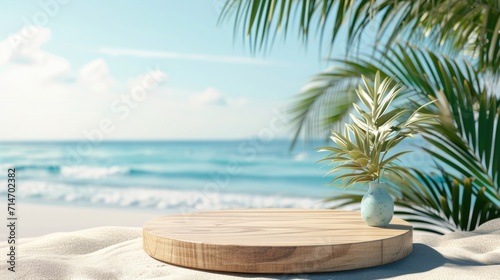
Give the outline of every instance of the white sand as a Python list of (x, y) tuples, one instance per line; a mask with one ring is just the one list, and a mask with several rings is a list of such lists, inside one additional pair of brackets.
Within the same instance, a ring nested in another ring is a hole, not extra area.
[[(2, 242), (0, 246), (0, 279), (185, 279), (189, 280), (204, 279), (378, 279), (386, 278), (402, 279), (500, 279), (500, 219), (488, 222), (475, 231), (467, 233), (451, 233), (444, 236), (434, 236), (418, 235), (414, 236), (414, 249), (410, 256), (394, 263), (382, 266), (343, 272), (297, 275), (272, 275), (226, 274), (187, 269), (163, 263), (150, 258), (142, 249), (141, 224), (148, 219), (162, 214), (161, 212), (137, 213), (105, 209), (93, 209), (29, 205), (22, 207), (25, 209), (19, 233), (23, 236), (35, 236), (51, 229), (55, 231), (66, 231), (91, 226), (99, 226), (103, 224), (122, 226), (111, 226), (86, 229), (78, 231), (54, 233), (39, 237), (18, 239), (16, 273), (7, 270), (7, 242)], [(47, 224), (43, 229), (37, 228), (36, 219), (39, 226), (50, 220), (57, 224)], [(28, 215), (28, 209), (36, 212)], [(52, 213), (50, 219), (43, 216)], [(128, 225), (136, 227), (122, 227)]]
[[(18, 218), (18, 238), (35, 237), (51, 233), (57, 232), (82, 230), (95, 227), (110, 226), (142, 227), (144, 222), (157, 216), (166, 215), (169, 213), (160, 210), (154, 211), (136, 211), (129, 209), (103, 208), (78, 207), (56, 206), (41, 204), (28, 204), (23, 203), (16, 205), (16, 215)], [(6, 236), (6, 228), (2, 226), (0, 229), (0, 236)]]

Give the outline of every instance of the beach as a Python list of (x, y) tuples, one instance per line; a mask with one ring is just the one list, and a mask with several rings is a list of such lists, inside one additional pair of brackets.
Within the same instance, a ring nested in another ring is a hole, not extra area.
[[(491, 221), (472, 232), (462, 232), (452, 233), (442, 236), (415, 234), (413, 252), (407, 257), (399, 261), (386, 265), (349, 271), (313, 274), (268, 275), (240, 274), (203, 271), (179, 267), (158, 261), (148, 256), (142, 248), (142, 224), (150, 218), (165, 214), (160, 211), (135, 211), (114, 209), (28, 204), (19, 207), (19, 215), (17, 237), (16, 273), (7, 270), (9, 264), (5, 261), (0, 262), (0, 279), (247, 279), (381, 279), (385, 278), (398, 279), (496, 279), (500, 273), (500, 219)], [(6, 259), (9, 247), (6, 241), (0, 244), (0, 255)]]
[[(415, 232), (413, 252), (405, 259), (382, 266), (342, 272), (311, 274), (272, 275), (220, 273), (183, 268), (157, 261), (146, 254), (142, 247), (142, 225), (153, 217), (218, 209), (245, 208), (290, 208), (323, 209), (329, 206), (323, 199), (336, 194), (342, 194), (344, 190), (326, 186), (330, 178), (322, 177), (326, 169), (314, 161), (322, 156), (312, 151), (288, 152), (288, 141), (274, 141), (263, 143), (250, 153), (245, 141), (185, 142), (165, 141), (147, 142), (108, 142), (95, 147), (76, 162), (65, 152), (78, 144), (73, 142), (1, 143), (0, 147), (8, 167), (16, 169), (15, 231), (16, 247), (15, 272), (9, 271), (10, 243), (2, 240), (0, 254), (4, 259), (0, 264), (0, 279), (254, 279), (377, 279), (386, 278), (409, 279), (493, 279), (500, 274), (500, 220), (492, 221), (472, 233), (453, 233), (442, 236), (432, 236)], [(410, 165), (428, 162), (425, 158), (407, 157), (405, 162)], [(1, 236), (10, 237), (9, 226), (0, 228)], [(0, 190), (7, 197), (6, 190)]]
[[(413, 1), (321, 1), (229, 0), (153, 1), (45, 1), (0, 1), (0, 113), (0, 206), (0, 279), (78, 279), (317, 279), (471, 279), (500, 280), (500, 35), (500, 1), (432, 1), (431, 5)], [(164, 263), (160, 259), (187, 266), (246, 272), (268, 266), (264, 272), (284, 271), (289, 274), (247, 274), (197, 270)], [(336, 272), (294, 274), (290, 271), (356, 268), (385, 263), (379, 266)], [(194, 212), (229, 210), (233, 213), (202, 213), (197, 224)], [(355, 213), (336, 213), (326, 209), (363, 212), (363, 221)], [(147, 222), (161, 215), (187, 215)], [(469, 232), (450, 232), (457, 229), (475, 229)], [(180, 224), (179, 233), (171, 230)]]

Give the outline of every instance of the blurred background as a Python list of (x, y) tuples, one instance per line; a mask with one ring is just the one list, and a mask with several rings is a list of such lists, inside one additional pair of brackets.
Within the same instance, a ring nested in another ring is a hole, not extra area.
[(320, 58), (294, 42), (279, 44), (274, 51), (266, 55), (252, 56), (243, 43), (234, 40), (231, 26), (216, 26), (221, 4), (217, 1), (163, 1), (159, 2), (87, 1), (55, 1), (2, 2), (0, 10), (0, 112), (0, 154), (2, 170), (15, 166), (18, 179), (18, 203), (159, 209), (166, 211), (190, 211), (234, 207), (320, 207), (321, 201), (331, 190), (325, 187), (324, 171), (315, 162), (320, 157), (309, 147), (290, 150), (290, 132), (285, 111), (287, 104), (309, 78), (322, 67)]

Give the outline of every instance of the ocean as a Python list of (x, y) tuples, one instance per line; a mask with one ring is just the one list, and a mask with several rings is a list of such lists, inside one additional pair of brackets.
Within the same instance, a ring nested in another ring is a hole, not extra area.
[[(47, 204), (150, 209), (161, 209), (168, 212), (187, 212), (225, 208), (278, 207), (320, 208), (326, 207), (322, 200), (343, 190), (328, 185), (332, 177), (324, 176), (330, 167), (316, 162), (325, 155), (314, 150), (313, 146), (302, 149), (289, 150), (290, 142), (286, 140), (262, 141), (258, 139), (228, 141), (121, 141), (92, 144), (84, 141), (58, 142), (0, 142), (1, 171), (7, 176), (7, 168), (15, 167), (17, 180), (16, 191), (17, 203), (42, 203)], [(8, 188), (0, 188), (0, 194), (6, 195)], [(419, 159), (420, 164), (423, 160), (428, 163), (428, 159)]]

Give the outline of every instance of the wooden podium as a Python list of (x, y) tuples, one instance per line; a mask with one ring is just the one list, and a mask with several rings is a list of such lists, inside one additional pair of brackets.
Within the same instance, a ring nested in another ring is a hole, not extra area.
[(143, 248), (151, 257), (171, 264), (198, 269), (232, 272), (255, 273), (302, 273), (339, 271), (380, 265), (396, 261), (411, 253), (413, 245), (412, 237), (413, 231), (411, 225), (403, 220), (394, 218), (387, 228), (370, 227), (364, 224), (358, 212), (328, 210), (296, 209), (236, 209), (193, 213), (159, 217), (145, 223), (143, 229)]

